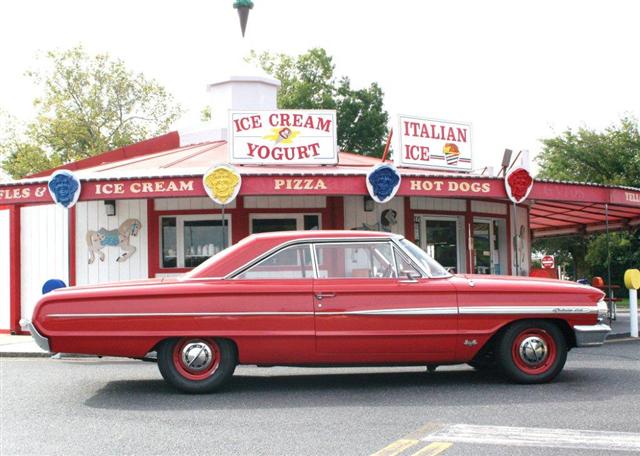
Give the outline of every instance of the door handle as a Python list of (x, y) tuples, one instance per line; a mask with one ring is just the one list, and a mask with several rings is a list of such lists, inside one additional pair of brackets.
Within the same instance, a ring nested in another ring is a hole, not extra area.
[(331, 292), (328, 292), (324, 293), (316, 293), (315, 295), (316, 299), (321, 300), (325, 298), (330, 298), (335, 297), (335, 293)]

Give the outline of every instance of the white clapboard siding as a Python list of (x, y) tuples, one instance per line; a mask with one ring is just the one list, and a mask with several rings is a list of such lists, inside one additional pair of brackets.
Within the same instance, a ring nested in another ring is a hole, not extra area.
[(504, 215), (508, 214), (507, 213), (506, 203), (499, 203), (483, 201), (475, 201), (471, 200), (471, 208), (472, 212), (489, 214)]
[(244, 197), (244, 207), (252, 209), (286, 209), (309, 208), (326, 208), (326, 196), (311, 195), (309, 196), (248, 196)]
[[(187, 210), (205, 210), (207, 209), (218, 210), (222, 207), (213, 202), (209, 197), (195, 197), (193, 198), (163, 198), (155, 199), (154, 206), (156, 211)], [(235, 199), (234, 201), (226, 206), (227, 209), (232, 209), (236, 207)]]
[(0, 330), (9, 330), (10, 328), (10, 274), (11, 261), (10, 254), (10, 212), (8, 209), (0, 210)]
[(397, 223), (391, 227), (393, 233), (405, 234), (404, 217), (404, 197), (395, 197), (390, 202), (383, 204), (375, 203), (374, 211), (368, 212), (364, 211), (364, 196), (344, 196), (344, 229), (350, 229), (359, 228), (366, 224), (371, 226), (379, 223), (382, 212), (386, 209), (393, 209), (397, 213), (396, 217)]
[(25, 318), (31, 318), (36, 303), (42, 294), (42, 286), (48, 279), (60, 279), (69, 284), (68, 210), (58, 205), (45, 205), (21, 207), (20, 223), (21, 303), (21, 316)]
[[(79, 202), (76, 207), (76, 283), (80, 285), (148, 278), (148, 235), (147, 202), (142, 200), (116, 200), (116, 216), (107, 216), (103, 201)], [(105, 260), (101, 262), (97, 253), (94, 262), (89, 264), (89, 251), (87, 241), (87, 231), (97, 231), (101, 228), (108, 230), (117, 230), (123, 222), (130, 218), (137, 219), (143, 224), (138, 236), (130, 236), (130, 243), (138, 249), (128, 260), (119, 263), (115, 260), (122, 254), (120, 247), (106, 246), (101, 250), (105, 255)]]
[(443, 211), (451, 211), (462, 212), (466, 211), (466, 201), (458, 199), (442, 198), (416, 197), (410, 197), (410, 205), (411, 209), (416, 210)]

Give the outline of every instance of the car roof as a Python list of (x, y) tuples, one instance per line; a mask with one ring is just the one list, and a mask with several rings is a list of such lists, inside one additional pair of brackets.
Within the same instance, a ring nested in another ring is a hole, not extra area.
[(403, 236), (397, 234), (386, 232), (351, 230), (309, 230), (305, 231), (284, 231), (254, 234), (249, 236), (208, 260), (199, 267), (185, 276), (189, 278), (217, 278), (224, 277), (254, 260), (258, 257), (283, 244), (296, 241), (329, 239), (334, 240), (343, 239), (347, 240), (362, 239), (399, 238)]

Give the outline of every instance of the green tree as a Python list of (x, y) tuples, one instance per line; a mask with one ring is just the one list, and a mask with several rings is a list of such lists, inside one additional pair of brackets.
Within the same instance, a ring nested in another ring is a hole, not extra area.
[(105, 54), (90, 56), (79, 46), (65, 51), (52, 51), (45, 54), (45, 67), (38, 71), (29, 71), (25, 74), (40, 88), (42, 94), (33, 101), (36, 111), (36, 117), (20, 131), (16, 130), (8, 139), (0, 143), (0, 153), (4, 158), (2, 165), (5, 171), (16, 178), (65, 163), (85, 158), (166, 132), (171, 123), (177, 119), (181, 112), (180, 108), (160, 84), (128, 69), (122, 61)]
[(580, 128), (575, 132), (570, 129), (553, 138), (543, 139), (543, 150), (537, 159), (540, 169), (538, 177), (554, 179), (616, 185), (640, 187), (640, 134), (637, 121), (632, 118), (622, 118), (619, 124), (610, 127), (601, 132), (585, 128)]
[(314, 48), (303, 54), (294, 56), (284, 54), (258, 53), (252, 51), (247, 60), (258, 63), (267, 73), (281, 81), (281, 87), (278, 94), (278, 106), (282, 109), (333, 109), (337, 110), (338, 136), (338, 144), (340, 149), (365, 155), (381, 156), (386, 142), (388, 115), (384, 108), (384, 93), (377, 83), (373, 83), (368, 87), (360, 89), (352, 89), (349, 77), (336, 77), (332, 57), (328, 55), (324, 49)]
[[(581, 127), (578, 131), (568, 130), (555, 137), (542, 140), (543, 150), (537, 159), (540, 169), (538, 177), (552, 179), (640, 187), (640, 133), (636, 119), (627, 117), (620, 120), (619, 124), (600, 131)], [(607, 277), (607, 243), (605, 234), (561, 237), (550, 239), (539, 239), (534, 242), (534, 249), (542, 252), (554, 254), (560, 258), (560, 263), (564, 262), (569, 265), (574, 278), (598, 276)], [(638, 228), (631, 228), (628, 232), (611, 233), (609, 244), (610, 248), (613, 283), (621, 283), (623, 273), (626, 268), (640, 266), (640, 245)]]

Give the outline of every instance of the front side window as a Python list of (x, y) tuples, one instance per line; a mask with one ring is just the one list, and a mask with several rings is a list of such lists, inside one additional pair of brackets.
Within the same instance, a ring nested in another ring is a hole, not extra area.
[(422, 268), (429, 273), (431, 277), (447, 277), (451, 275), (446, 270), (446, 269), (433, 259), (423, 250), (411, 242), (405, 239), (401, 239), (400, 242), (404, 249), (408, 251), (419, 263)]
[(311, 258), (311, 250), (308, 244), (286, 247), (270, 256), (236, 276), (236, 279), (243, 279), (247, 280), (258, 279), (301, 279), (305, 278), (309, 279), (313, 278), (313, 264)]
[(169, 216), (161, 218), (161, 268), (192, 268), (198, 266), (210, 257), (224, 249), (224, 244), (229, 245), (228, 219), (225, 221), (226, 239), (224, 237), (222, 222), (219, 218), (212, 218), (208, 216)]
[(391, 246), (388, 242), (368, 242), (366, 243), (339, 243), (317, 244), (315, 246), (318, 265), (318, 278), (396, 278), (397, 274)]

